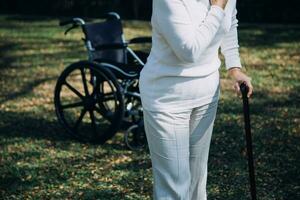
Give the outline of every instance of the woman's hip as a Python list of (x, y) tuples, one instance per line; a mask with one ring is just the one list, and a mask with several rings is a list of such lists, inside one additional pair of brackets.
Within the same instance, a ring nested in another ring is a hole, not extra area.
[(216, 99), (219, 97), (220, 89), (220, 79), (219, 70), (216, 71), (208, 75), (200, 77), (190, 77), (170, 76), (166, 76), (156, 77), (152, 73), (151, 75), (145, 74), (141, 75), (139, 84), (141, 95), (142, 101), (152, 102), (152, 104), (173, 104), (175, 105), (180, 102), (184, 101), (189, 102), (193, 102), (199, 100), (212, 98)]

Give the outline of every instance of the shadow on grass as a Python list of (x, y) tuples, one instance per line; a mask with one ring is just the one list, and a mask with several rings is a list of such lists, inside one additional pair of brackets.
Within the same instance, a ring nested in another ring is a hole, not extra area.
[[(42, 194), (43, 198), (49, 194), (52, 198), (56, 197), (56, 193), (50, 191), (54, 189), (60, 189), (62, 192), (56, 198), (69, 197), (80, 197), (88, 199), (96, 197), (98, 198), (103, 197), (103, 198), (107, 195), (113, 195), (116, 197), (124, 196), (124, 192), (122, 192), (116, 188), (110, 187), (110, 182), (103, 181), (98, 178), (106, 175), (105, 171), (98, 170), (90, 167), (90, 165), (96, 164), (100, 166), (104, 164), (102, 161), (90, 155), (87, 157), (81, 155), (65, 158), (60, 158), (54, 157), (50, 159), (44, 156), (52, 150), (50, 148), (46, 151), (34, 151), (20, 152), (13, 154), (9, 154), (10, 157), (15, 160), (20, 160), (17, 162), (7, 160), (1, 164), (1, 173), (6, 175), (1, 177), (0, 188), (0, 194), (6, 195), (27, 192), (34, 192), (35, 189), (42, 187), (44, 190), (49, 191), (48, 194)], [(115, 180), (115, 185), (122, 186), (123, 183), (133, 178), (132, 176), (125, 179), (121, 177)], [(98, 156), (104, 157), (106, 153), (102, 153), (102, 155), (98, 154)], [(24, 161), (25, 155), (28, 163)], [(37, 161), (43, 158), (43, 162)], [(80, 187), (83, 185), (87, 185), (84, 187)], [(78, 184), (73, 185), (74, 182)], [(31, 164), (30, 162), (35, 162)]]
[[(56, 118), (55, 113), (48, 113), (46, 118), (40, 116), (36, 116), (34, 113), (14, 112), (4, 111), (0, 111), (1, 118), (0, 133), (0, 137), (2, 138), (2, 142), (0, 139), (0, 144), (4, 145), (8, 145), (17, 141), (25, 139), (38, 140), (43, 140), (50, 141), (50, 146), (60, 149), (68, 150), (69, 145), (73, 144), (74, 142), (89, 145), (92, 147), (100, 147), (96, 143), (95, 145), (87, 143), (80, 142), (70, 135), (67, 132), (64, 127), (61, 126)], [(126, 150), (125, 144), (117, 138), (113, 138), (105, 144), (101, 145), (104, 149)]]
[(14, 60), (15, 59), (10, 56), (6, 56), (6, 52), (12, 49), (14, 49), (18, 47), (17, 43), (12, 43), (8, 42), (3, 44), (0, 43), (0, 58), (1, 56), (0, 65), (0, 69), (3, 68), (11, 66), (12, 62), (13, 63)]
[(35, 87), (39, 86), (39, 85), (48, 81), (57, 79), (57, 77), (49, 77), (47, 78), (39, 79), (29, 83), (22, 88), (17, 92), (15, 92), (3, 95), (5, 97), (0, 100), (0, 104), (4, 103), (8, 101), (13, 100), (20, 97), (27, 95), (27, 94), (32, 92)]
[(25, 113), (19, 112), (21, 113), (0, 111), (2, 125), (0, 127), (0, 136), (3, 138), (26, 138), (39, 139), (57, 141), (67, 141), (71, 138), (66, 135), (64, 129), (59, 125), (57, 121), (50, 121), (50, 120), (38, 117), (31, 113)]
[(240, 44), (241, 46), (257, 48), (263, 48), (267, 47), (268, 48), (277, 47), (278, 44), (283, 43), (290, 43), (299, 42), (300, 40), (300, 27), (298, 26), (291, 26), (291, 27), (280, 25), (268, 25), (264, 26), (260, 25), (251, 24), (247, 25), (243, 25), (239, 26), (239, 38)]

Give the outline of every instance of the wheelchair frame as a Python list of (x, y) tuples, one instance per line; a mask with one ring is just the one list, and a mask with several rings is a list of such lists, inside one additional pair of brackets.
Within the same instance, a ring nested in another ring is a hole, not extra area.
[[(73, 25), (64, 32), (66, 34), (73, 29), (80, 27), (85, 34), (84, 42), (88, 55), (88, 60), (76, 62), (71, 64), (63, 71), (58, 80), (55, 89), (54, 99), (56, 114), (60, 123), (65, 127), (70, 134), (80, 141), (102, 144), (113, 137), (120, 128), (125, 129), (124, 140), (128, 148), (135, 150), (145, 147), (146, 139), (143, 122), (142, 109), (138, 87), (138, 82), (139, 72), (146, 63), (128, 46), (132, 44), (151, 43), (151, 37), (140, 37), (132, 39), (126, 42), (123, 31), (121, 37), (122, 42), (118, 43), (106, 44), (94, 46), (85, 33), (84, 27), (86, 24), (84, 20), (80, 18), (72, 18), (72, 19), (60, 22), (60, 26)], [(128, 61), (128, 56), (132, 56), (141, 68), (137, 71), (133, 72), (128, 72), (115, 65), (112, 61), (102, 61), (94, 57), (94, 53), (103, 50), (117, 50), (124, 50), (124, 66)], [(62, 109), (76, 108), (82, 106), (79, 117), (75, 122), (75, 129), (79, 121), (80, 124), (88, 111), (90, 115), (90, 124), (93, 131), (92, 135), (88, 139), (85, 134), (80, 135), (78, 130), (74, 131), (71, 126), (67, 121)], [(116, 89), (115, 93), (111, 92), (115, 98), (116, 111), (113, 114), (111, 110), (105, 108), (105, 103), (99, 101), (103, 100), (106, 94), (104, 94), (105, 83)], [(81, 95), (67, 80), (75, 70), (80, 71), (83, 84), (84, 92), (86, 96)], [(82, 102), (62, 105), (63, 86), (65, 86), (79, 97)], [(102, 131), (102, 133), (98, 134), (95, 113), (96, 111), (103, 114), (103, 118), (107, 118), (111, 123), (109, 127), (106, 131)], [(114, 12), (110, 12), (106, 14), (106, 20), (120, 20), (120, 16)], [(88, 83), (84, 72), (90, 70), (90, 80)], [(87, 84), (91, 83), (93, 92), (89, 94)], [(131, 99), (135, 100), (135, 107), (133, 102), (126, 102)], [(118, 77), (116, 74), (122, 75), (123, 79)], [(102, 110), (98, 109), (102, 103)], [(108, 114), (113, 115), (110, 119)]]

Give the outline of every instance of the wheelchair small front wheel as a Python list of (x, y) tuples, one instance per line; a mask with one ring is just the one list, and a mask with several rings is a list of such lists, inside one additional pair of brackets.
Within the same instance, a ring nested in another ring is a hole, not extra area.
[(142, 150), (146, 147), (147, 143), (147, 140), (146, 135), (144, 129), (144, 124), (142, 119), (138, 124), (135, 124), (129, 127), (126, 131), (124, 135), (124, 141), (128, 148), (132, 150)]
[(124, 113), (124, 100), (121, 87), (114, 75), (107, 69), (97, 63), (86, 61), (82, 61), (72, 64), (65, 69), (59, 77), (55, 88), (54, 101), (56, 114), (60, 123), (66, 128), (68, 132), (77, 139), (84, 142), (98, 143), (102, 144), (113, 137), (120, 127)]

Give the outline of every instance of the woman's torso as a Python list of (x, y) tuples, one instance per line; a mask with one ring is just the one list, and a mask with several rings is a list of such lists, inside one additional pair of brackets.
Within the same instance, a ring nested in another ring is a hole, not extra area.
[[(155, 12), (156, 2), (162, 0), (153, 0), (153, 13), (151, 18), (152, 34), (152, 46), (150, 54), (144, 67), (144, 70), (146, 70), (150, 73), (154, 71), (159, 72), (161, 76), (166, 75), (191, 76), (195, 77), (198, 76), (202, 76), (211, 73), (219, 68), (221, 64), (220, 60), (218, 56), (218, 50), (220, 46), (223, 36), (229, 31), (231, 23), (231, 17), (233, 10), (235, 7), (236, 0), (229, 0), (227, 5), (225, 8), (225, 16), (219, 29), (210, 43), (210, 44), (200, 57), (199, 62), (195, 63), (185, 63), (180, 60), (175, 54), (168, 43), (166, 41), (164, 37), (160, 32), (157, 23), (158, 17)], [(209, 0), (181, 0), (186, 6), (192, 19), (194, 24), (200, 26), (205, 18), (209, 10)], [(158, 70), (154, 68), (160, 68)]]
[[(229, 0), (229, 4), (225, 9), (225, 16), (215, 36), (208, 47), (203, 53), (199, 62), (195, 63), (183, 63), (175, 54), (164, 38), (160, 33), (159, 29), (156, 23), (156, 16), (155, 11), (156, 1), (162, 1), (160, 0), (153, 0), (153, 12), (151, 20), (152, 30), (152, 46), (150, 54), (144, 67), (140, 75), (140, 88), (143, 107), (150, 110), (169, 109), (175, 109), (177, 110), (184, 107), (194, 106), (195, 102), (200, 103), (200, 99), (204, 100), (205, 99), (209, 100), (218, 98), (219, 92), (219, 69), (221, 62), (218, 56), (218, 51), (223, 36), (229, 31), (231, 18), (233, 6), (231, 4), (237, 0)], [(185, 3), (191, 17), (196, 25), (201, 25), (209, 10), (209, 0), (181, 0)]]

